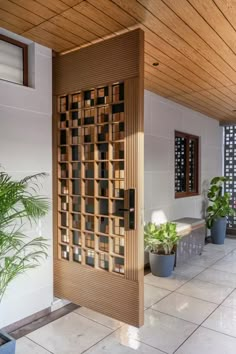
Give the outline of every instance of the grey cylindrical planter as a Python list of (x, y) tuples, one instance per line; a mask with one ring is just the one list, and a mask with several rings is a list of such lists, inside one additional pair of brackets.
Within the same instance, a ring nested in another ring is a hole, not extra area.
[(161, 277), (166, 277), (170, 276), (173, 270), (174, 266), (175, 258), (175, 254), (167, 255), (163, 255), (157, 254), (150, 252), (149, 256), (150, 264), (151, 271), (153, 275)]
[(211, 232), (212, 242), (215, 244), (224, 244), (224, 242), (226, 234), (227, 219), (226, 217), (222, 217), (220, 218), (219, 218), (213, 222), (213, 227), (212, 225)]
[(144, 266), (147, 266), (149, 263), (149, 251), (144, 251)]
[(15, 339), (14, 339), (7, 334), (0, 331), (0, 338), (7, 342), (6, 343), (2, 345), (0, 345), (0, 354), (15, 354), (15, 347), (16, 343)]

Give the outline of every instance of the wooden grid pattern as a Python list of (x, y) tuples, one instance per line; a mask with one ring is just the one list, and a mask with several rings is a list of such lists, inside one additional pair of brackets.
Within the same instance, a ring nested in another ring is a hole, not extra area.
[(58, 97), (58, 192), (58, 254), (61, 259), (124, 275), (125, 271), (125, 232), (124, 213), (125, 191), (126, 186), (125, 177), (125, 127), (124, 96), (124, 83), (116, 83), (114, 84), (74, 93)]
[[(236, 89), (236, 4), (234, 0), (148, 0), (49, 0), (1, 0), (0, 5), (0, 26), (22, 35), (44, 45), (52, 48), (57, 52), (62, 52), (89, 45), (138, 27), (145, 31), (145, 88), (195, 110), (221, 121), (235, 121), (236, 117), (235, 109)], [(158, 66), (154, 67), (153, 62), (159, 62)]]

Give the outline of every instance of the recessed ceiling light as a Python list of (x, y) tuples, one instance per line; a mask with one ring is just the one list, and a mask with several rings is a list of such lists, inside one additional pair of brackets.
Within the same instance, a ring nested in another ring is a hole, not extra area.
[(157, 66), (160, 64), (158, 62), (154, 62), (152, 65), (156, 67)]

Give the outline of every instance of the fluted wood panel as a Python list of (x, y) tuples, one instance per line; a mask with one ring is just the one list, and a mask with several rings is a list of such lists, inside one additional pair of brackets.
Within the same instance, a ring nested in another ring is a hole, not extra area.
[(77, 90), (79, 85), (79, 89), (85, 89), (129, 78), (139, 76), (139, 42), (142, 31), (140, 30), (136, 30), (125, 34), (93, 45), (78, 51), (72, 52), (62, 56), (57, 56), (54, 60), (54, 94), (62, 94)]
[[(144, 315), (143, 246), (143, 223), (142, 219), (143, 207), (143, 175), (144, 171), (143, 158), (143, 100), (144, 90), (143, 86), (144, 47), (144, 34), (140, 29), (129, 33), (83, 49), (78, 52), (71, 53), (55, 58), (54, 69), (54, 173), (54, 288), (56, 296), (68, 299), (76, 303), (135, 326), (141, 326), (144, 321)], [(58, 258), (57, 211), (57, 197), (58, 193), (57, 186), (57, 116), (56, 111), (57, 95), (66, 94), (72, 92), (107, 84), (118, 81), (123, 81), (125, 86), (125, 128), (126, 160), (125, 171), (126, 189), (135, 188), (136, 192), (136, 231), (126, 231), (125, 240), (125, 275), (119, 275), (92, 268), (88, 266), (64, 260)]]

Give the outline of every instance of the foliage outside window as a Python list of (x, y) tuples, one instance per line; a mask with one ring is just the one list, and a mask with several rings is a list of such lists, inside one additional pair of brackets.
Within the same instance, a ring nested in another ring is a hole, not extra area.
[(175, 134), (175, 196), (176, 198), (192, 196), (199, 194), (199, 137), (195, 136), (185, 133), (176, 131)]
[(0, 66), (0, 80), (12, 82), (21, 85), (28, 86), (28, 46), (24, 43), (20, 42), (16, 40), (0, 34), (0, 51), (1, 55)]

